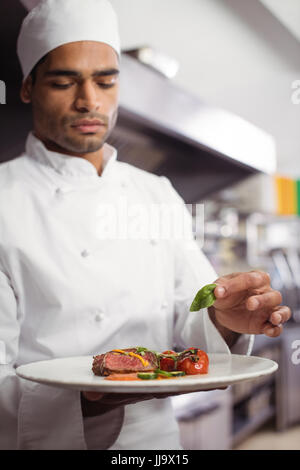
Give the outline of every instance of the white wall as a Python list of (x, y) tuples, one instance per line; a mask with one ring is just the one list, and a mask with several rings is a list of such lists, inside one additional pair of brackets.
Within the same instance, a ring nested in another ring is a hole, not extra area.
[(180, 71), (174, 80), (181, 86), (198, 95), (206, 101), (232, 111), (264, 129), (275, 137), (278, 150), (278, 170), (283, 173), (300, 177), (300, 105), (292, 104), (291, 98), (292, 90), (291, 85), (296, 79), (300, 79), (300, 45), (258, 0), (188, 0), (111, 0), (119, 16), (121, 35), (124, 49), (145, 45), (151, 45), (172, 56), (180, 62)]

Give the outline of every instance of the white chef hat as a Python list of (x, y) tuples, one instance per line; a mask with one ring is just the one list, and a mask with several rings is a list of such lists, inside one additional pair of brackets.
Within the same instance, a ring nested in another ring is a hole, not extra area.
[(79, 41), (93, 41), (105, 43), (109, 45), (120, 55), (120, 42), (118, 28), (118, 21), (115, 13), (111, 5), (108, 0), (42, 0), (39, 4), (31, 10), (24, 20), (20, 32), (17, 43), (17, 51), (25, 80), (34, 67), (43, 56), (54, 49), (64, 44)]

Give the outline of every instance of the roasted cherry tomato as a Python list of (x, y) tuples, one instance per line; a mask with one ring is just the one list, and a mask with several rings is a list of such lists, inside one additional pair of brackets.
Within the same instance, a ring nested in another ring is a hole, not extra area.
[(160, 361), (160, 369), (164, 371), (170, 372), (175, 370), (175, 363), (174, 359), (170, 358), (162, 358)]
[[(174, 359), (173, 358), (169, 358), (165, 357), (167, 358), (161, 358), (160, 361), (160, 369), (164, 371), (170, 372), (175, 370), (175, 366), (176, 364)], [(162, 353), (163, 354), (177, 355), (177, 353), (171, 350), (167, 350)]]
[(198, 349), (197, 351), (197, 355), (201, 360), (202, 361), (206, 361), (208, 365), (209, 362), (209, 359), (207, 353), (205, 351)]
[[(182, 353), (188, 353), (188, 351), (194, 351), (192, 355), (196, 355), (202, 360), (207, 360), (205, 361), (209, 362), (209, 360), (208, 356), (206, 352), (200, 349), (196, 348), (188, 348)], [(188, 354), (187, 357), (189, 357)]]
[(180, 361), (178, 361), (177, 366), (177, 370), (178, 370), (185, 372), (187, 376), (188, 375), (205, 374), (208, 372), (208, 367), (209, 363), (207, 354), (200, 350), (198, 350), (196, 355), (191, 356), (184, 359)]

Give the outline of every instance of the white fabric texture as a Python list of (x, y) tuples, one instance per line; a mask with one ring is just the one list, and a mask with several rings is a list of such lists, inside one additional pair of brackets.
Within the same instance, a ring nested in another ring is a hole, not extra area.
[[(18, 158), (0, 165), (0, 441), (0, 449), (76, 449), (101, 448), (139, 449), (179, 448), (179, 433), (169, 399), (147, 401), (125, 407), (124, 417), (118, 409), (108, 417), (82, 419), (79, 392), (60, 389), (26, 381), (15, 376), (15, 368), (22, 364), (55, 358), (98, 354), (116, 348), (143, 346), (161, 351), (168, 349), (198, 346), (209, 352), (229, 352), (228, 348), (209, 318), (206, 310), (196, 313), (189, 313), (189, 305), (200, 286), (215, 281), (217, 274), (190, 235), (190, 239), (106, 239), (103, 207), (117, 207), (120, 201), (132, 207), (138, 202), (146, 207), (150, 204), (179, 204), (188, 220), (189, 216), (182, 200), (165, 177), (159, 177), (117, 160), (117, 151), (105, 143), (103, 171), (100, 177), (94, 166), (86, 160), (49, 151), (31, 132), (27, 140), (25, 152)], [(250, 353), (249, 338), (244, 338), (238, 346), (241, 353)]]
[(56, 48), (65, 44), (80, 41), (93, 41), (105, 43), (109, 45), (120, 55), (120, 41), (117, 16), (108, 0), (42, 0), (39, 4), (29, 12), (22, 24), (17, 43), (17, 52), (21, 65), (24, 79), (28, 76), (33, 68), (42, 57)]

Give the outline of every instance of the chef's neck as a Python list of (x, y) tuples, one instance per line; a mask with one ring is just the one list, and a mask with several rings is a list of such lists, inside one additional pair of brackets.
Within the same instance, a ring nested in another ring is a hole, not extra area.
[(56, 143), (39, 135), (39, 133), (35, 131), (34, 133), (35, 137), (42, 141), (45, 146), (49, 151), (56, 152), (62, 154), (85, 159), (94, 165), (99, 175), (101, 175), (103, 168), (103, 153), (104, 149), (103, 146), (95, 152), (85, 153), (75, 153), (67, 150)]

